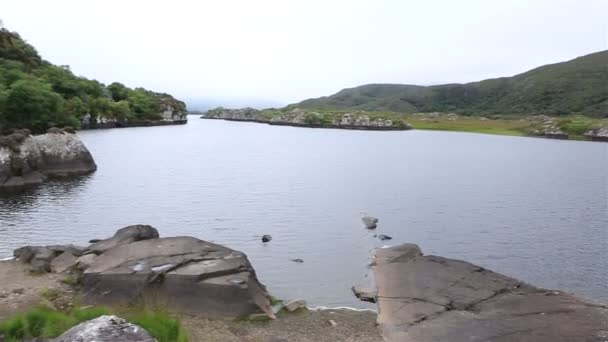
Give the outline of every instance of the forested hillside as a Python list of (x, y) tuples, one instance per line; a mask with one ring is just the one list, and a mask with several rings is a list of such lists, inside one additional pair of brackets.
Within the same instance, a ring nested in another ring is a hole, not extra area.
[(43, 60), (34, 47), (29, 44), (15, 32), (0, 27), (0, 128), (28, 128), (37, 132), (43, 131), (52, 126), (70, 126), (78, 129), (82, 121), (95, 122), (102, 119), (120, 122), (154, 120), (161, 120), (161, 112), (168, 108), (176, 113), (186, 112), (185, 104), (169, 95), (157, 93), (141, 88), (132, 89), (116, 82), (107, 86), (97, 81), (74, 75), (68, 66), (57, 66)]
[(554, 116), (573, 113), (599, 117), (608, 117), (608, 50), (580, 57), (566, 62), (543, 66), (515, 76), (487, 80), (464, 84), (450, 84), (431, 86), (402, 85), (398, 84), (371, 84), (343, 90), (331, 96), (306, 100), (290, 106), (294, 107), (316, 109), (346, 109), (376, 111), (391, 111), (407, 113), (422, 112), (451, 112), (468, 115), (513, 114), (545, 114)]

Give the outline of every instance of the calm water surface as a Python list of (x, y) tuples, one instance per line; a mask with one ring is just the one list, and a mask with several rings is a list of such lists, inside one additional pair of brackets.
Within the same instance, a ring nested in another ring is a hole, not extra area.
[[(261, 279), (278, 298), (305, 298), (313, 305), (366, 307), (351, 296), (350, 286), (369, 283), (371, 275), (366, 267), (372, 250), (383, 244), (362, 227), (360, 216), (363, 211), (380, 218), (378, 233), (392, 236), (391, 244), (410, 242), (419, 244), (425, 253), (464, 259), (537, 285), (569, 291), (608, 302), (608, 144), (428, 131), (376, 132), (279, 127), (259, 124), (192, 119), (188, 125), (87, 131), (79, 133), (95, 157), (99, 170), (93, 175), (70, 181), (51, 182), (22, 194), (0, 197), (0, 256), (9, 256), (14, 248), (27, 244), (86, 243), (89, 239), (107, 237), (126, 225), (141, 223), (154, 225), (163, 236), (191, 235), (247, 252)], [(273, 241), (265, 246), (259, 240), (262, 234), (272, 234)], [(293, 263), (292, 257), (305, 259), (303, 264)]]

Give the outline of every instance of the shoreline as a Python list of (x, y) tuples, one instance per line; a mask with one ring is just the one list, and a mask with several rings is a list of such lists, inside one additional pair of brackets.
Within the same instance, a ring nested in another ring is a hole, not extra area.
[(93, 130), (102, 129), (121, 128), (144, 127), (164, 126), (175, 125), (183, 125), (188, 123), (187, 119), (183, 120), (168, 120), (146, 121), (141, 121), (125, 123), (123, 122), (115, 122), (99, 123), (95, 125), (85, 125), (83, 124), (79, 130)]
[(608, 138), (594, 137), (559, 135), (554, 136), (548, 135), (539, 135), (527, 134), (523, 132), (515, 130), (504, 130), (499, 127), (483, 129), (457, 129), (438, 127), (419, 127), (415, 124), (410, 127), (403, 128), (393, 127), (356, 126), (351, 125), (347, 126), (331, 124), (309, 124), (286, 122), (274, 122), (266, 120), (254, 119), (226, 118), (221, 118), (200, 116), (200, 119), (209, 120), (218, 120), (240, 122), (247, 122), (277, 126), (286, 126), (304, 128), (339, 129), (348, 130), (373, 131), (409, 131), (413, 130), (446, 132), (465, 133), (482, 134), (514, 137), (535, 138), (570, 141), (603, 142), (608, 142)]
[(405, 131), (413, 129), (409, 127), (389, 127), (367, 126), (344, 125), (328, 124), (312, 124), (300, 123), (271, 121), (255, 119), (222, 118), (207, 117), (201, 116), (200, 119), (211, 120), (219, 120), (241, 122), (248, 122), (271, 125), (272, 126), (286, 126), (306, 128), (336, 129), (352, 130), (373, 131)]

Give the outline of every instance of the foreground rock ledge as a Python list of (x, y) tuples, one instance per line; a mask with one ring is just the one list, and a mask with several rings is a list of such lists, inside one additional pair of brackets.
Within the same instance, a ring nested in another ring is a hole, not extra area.
[(83, 304), (110, 306), (140, 306), (166, 309), (173, 312), (200, 315), (210, 318), (232, 318), (262, 312), (275, 319), (271, 306), (271, 298), (264, 287), (258, 280), (252, 266), (244, 253), (192, 237), (172, 237), (160, 238), (157, 229), (146, 225), (135, 225), (120, 229), (109, 239), (99, 240), (86, 248), (70, 246), (27, 246), (14, 250), (14, 256), (37, 272), (70, 272), (80, 277), (80, 293)]
[(472, 342), (491, 341), (549, 342), (564, 341), (608, 341), (608, 306), (590, 303), (565, 293), (537, 288), (512, 278), (504, 276), (466, 262), (435, 256), (423, 256), (418, 246), (410, 243), (393, 247), (377, 250), (374, 271), (377, 286), (378, 320), (384, 339), (389, 342), (428, 341)]

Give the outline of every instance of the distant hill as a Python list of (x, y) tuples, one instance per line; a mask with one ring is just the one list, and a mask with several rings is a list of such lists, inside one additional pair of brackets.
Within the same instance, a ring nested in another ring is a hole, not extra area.
[(370, 84), (342, 90), (331, 96), (307, 100), (288, 106), (312, 109), (339, 109), (381, 111), (391, 111), (407, 113), (422, 112), (451, 112), (468, 115), (509, 114), (537, 114), (558, 115), (576, 113), (599, 117), (608, 117), (608, 50), (584, 56), (565, 62), (542, 66), (518, 75), (463, 84), (450, 84), (430, 86), (391, 84)]

